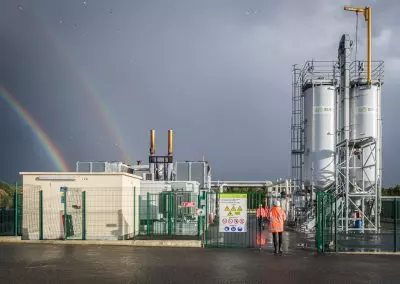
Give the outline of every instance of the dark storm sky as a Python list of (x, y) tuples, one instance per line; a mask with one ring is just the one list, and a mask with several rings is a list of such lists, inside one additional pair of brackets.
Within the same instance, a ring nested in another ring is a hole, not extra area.
[[(331, 1), (327, 0), (285, 1), (215, 1), (127, 1), (89, 0), (85, 1), (25, 0), (2, 0), (0, 4), (0, 80), (40, 124), (58, 147), (72, 168), (77, 160), (121, 160), (120, 147), (133, 160), (147, 160), (149, 128), (157, 129), (157, 154), (165, 154), (167, 150), (167, 130), (172, 127), (175, 132), (175, 155), (177, 160), (200, 160), (203, 156), (212, 163), (213, 179), (248, 180), (271, 179), (290, 176), (291, 64), (302, 63), (307, 59), (332, 60), (337, 57), (337, 45), (342, 33), (348, 32), (354, 38), (356, 15), (342, 10), (345, 4), (364, 5), (370, 3), (373, 8), (373, 59), (385, 59), (385, 85), (383, 90), (384, 146), (384, 185), (398, 184), (398, 169), (400, 164), (397, 152), (400, 136), (396, 123), (400, 84), (400, 37), (399, 21), (396, 13), (400, 8), (398, 1)], [(4, 102), (0, 100), (1, 149), (0, 179), (11, 181), (17, 179), (19, 171), (40, 171), (55, 170), (54, 165), (30, 130)], [(359, 58), (364, 55), (365, 23), (360, 20)], [(105, 107), (107, 114), (99, 110), (99, 103)]]

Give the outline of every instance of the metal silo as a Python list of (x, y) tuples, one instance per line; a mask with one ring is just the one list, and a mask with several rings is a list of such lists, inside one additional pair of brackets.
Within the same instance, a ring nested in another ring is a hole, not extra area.
[(351, 139), (360, 140), (371, 138), (376, 141), (376, 149), (373, 147), (367, 147), (358, 151), (360, 152), (360, 158), (355, 166), (362, 167), (363, 171), (357, 171), (354, 177), (358, 186), (366, 189), (374, 185), (380, 175), (381, 151), (381, 108), (380, 104), (381, 98), (381, 88), (380, 84), (371, 85), (363, 84), (353, 84), (350, 91), (350, 135)]
[(304, 99), (304, 130), (305, 134), (304, 143), (305, 147), (304, 158), (304, 180), (306, 186), (311, 186), (317, 190), (322, 190), (334, 183), (335, 179), (335, 173), (336, 119), (335, 110), (336, 100), (336, 89), (334, 80), (313, 80), (305, 81), (302, 88)]

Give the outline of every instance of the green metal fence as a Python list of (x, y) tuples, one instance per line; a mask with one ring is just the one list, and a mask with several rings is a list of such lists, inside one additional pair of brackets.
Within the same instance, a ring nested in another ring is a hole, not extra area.
[(202, 237), (205, 216), (200, 216), (198, 209), (203, 207), (199, 204), (205, 198), (196, 193), (179, 191), (169, 192), (147, 193), (141, 195), (135, 187), (119, 188), (72, 188), (62, 187), (58, 190), (50, 191), (43, 191), (38, 188), (32, 188), (25, 192), (24, 205), (24, 217), (22, 235), (23, 239), (53, 239), (86, 240), (94, 239), (99, 240), (159, 239), (198, 239)]
[(318, 251), (321, 252), (334, 249), (336, 248), (337, 234), (337, 205), (336, 200), (333, 194), (328, 192), (317, 192), (317, 212), (316, 216), (317, 220), (316, 224), (316, 246)]
[(139, 238), (176, 238), (179, 236), (185, 236), (185, 238), (199, 238), (201, 234), (200, 227), (200, 220), (198, 213), (199, 195), (195, 193), (182, 191), (174, 192), (168, 191), (170, 192), (152, 193), (147, 193), (144, 195), (139, 196)]
[(20, 236), (22, 232), (22, 195), (21, 191), (17, 189), (11, 195), (5, 196), (0, 196), (0, 236)]
[(399, 244), (400, 240), (400, 232), (399, 228), (400, 216), (400, 198), (392, 197), (383, 197), (381, 200), (380, 225), (377, 231), (355, 230), (346, 232), (340, 229), (338, 222), (339, 218), (339, 211), (334, 193), (320, 192), (317, 195), (317, 221), (316, 247), (319, 252), (337, 251), (365, 251), (388, 252), (398, 252), (400, 248)]
[[(258, 192), (250, 192), (246, 193), (207, 193), (206, 200), (206, 216), (204, 240), (204, 247), (233, 248), (263, 248), (266, 244), (266, 222), (264, 227), (260, 226), (256, 217), (256, 211), (260, 204), (264, 206), (266, 201), (265, 194)], [(246, 212), (243, 215), (244, 208), (238, 209), (245, 206), (238, 205), (241, 201), (246, 203)], [(238, 220), (236, 224), (235, 218)]]

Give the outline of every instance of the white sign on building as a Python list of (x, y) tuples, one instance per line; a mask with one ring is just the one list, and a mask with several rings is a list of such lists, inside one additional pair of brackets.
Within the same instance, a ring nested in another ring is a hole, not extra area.
[(247, 232), (247, 194), (227, 193), (220, 194), (219, 215), (219, 232)]

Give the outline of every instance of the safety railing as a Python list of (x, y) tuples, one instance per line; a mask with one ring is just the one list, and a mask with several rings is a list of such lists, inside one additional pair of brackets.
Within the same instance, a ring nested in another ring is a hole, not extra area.
[(313, 82), (322, 81), (326, 82), (329, 81), (335, 84), (339, 78), (339, 71), (338, 66), (336, 61), (306, 61), (301, 70), (300, 71), (299, 80), (300, 78), (300, 85), (304, 86), (312, 83)]
[[(353, 61), (350, 65), (349, 69), (350, 73), (350, 81), (353, 82), (364, 82), (364, 84), (367, 80), (367, 61), (362, 61), (356, 60), (358, 61)], [(371, 64), (371, 78), (373, 82), (382, 82), (383, 84), (384, 78), (384, 61), (372, 61)]]

